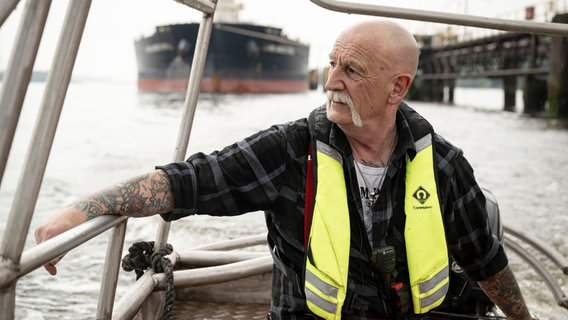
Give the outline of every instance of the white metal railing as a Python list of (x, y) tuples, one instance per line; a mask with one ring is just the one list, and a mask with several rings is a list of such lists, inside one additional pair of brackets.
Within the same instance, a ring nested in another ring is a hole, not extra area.
[(309, 0), (317, 5), (330, 10), (347, 13), (387, 17), (394, 18), (448, 24), (452, 25), (476, 27), (493, 29), (497, 30), (547, 34), (554, 35), (568, 36), (568, 25), (563, 24), (529, 21), (521, 21), (497, 18), (492, 18), (470, 15), (424, 10), (365, 4), (359, 4), (351, 2), (331, 0)]
[[(568, 2), (565, 0), (545, 0), (524, 8), (526, 10), (520, 10), (517, 8), (504, 12), (500, 14), (501, 18), (510, 20), (521, 21), (525, 20), (528, 21), (550, 23), (556, 14), (568, 12)], [(452, 34), (455, 38), (454, 42), (460, 42), (493, 36), (504, 32), (506, 31), (492, 29), (480, 28), (464, 27), (457, 30), (455, 27), (450, 30), (447, 29), (441, 32), (446, 32)], [(527, 10), (531, 6), (533, 17), (528, 16)]]
[[(151, 271), (144, 274), (114, 308), (113, 304), (126, 228), (127, 218), (115, 216), (100, 217), (62, 234), (22, 253), (56, 128), (90, 6), (92, 0), (71, 0), (69, 6), (62, 32), (47, 82), (40, 119), (37, 123), (23, 173), (26, 179), (21, 179), (0, 246), (0, 320), (10, 320), (14, 318), (16, 281), (56, 257), (60, 256), (107, 230), (112, 229), (108, 246), (96, 319), (131, 319), (139, 306), (155, 290), (160, 289), (164, 282), (161, 275), (156, 275)], [(9, 62), (0, 93), (0, 182), (3, 175), (8, 153), (11, 147), (15, 128), (27, 88), (51, 1), (47, 0), (28, 0), (18, 33), (19, 37)], [(568, 25), (481, 17), (469, 15), (381, 6), (331, 0), (309, 0), (317, 5), (335, 11), (350, 13), (500, 30), (568, 36)], [(197, 102), (200, 81), (206, 57), (217, 0), (177, 0), (203, 13), (186, 98), (173, 160), (183, 160), (186, 152)], [(272, 263), (271, 256), (242, 255), (238, 256), (220, 253), (216, 260), (234, 261), (226, 266), (215, 266), (208, 270), (198, 271), (188, 270), (176, 272), (176, 284), (187, 285), (202, 280), (208, 276), (196, 278), (196, 274), (206, 272), (214, 274), (220, 270), (229, 278), (269, 271)], [(5, 0), (0, 3), (0, 26), (4, 22), (20, 0)], [(166, 244), (170, 224), (164, 222), (159, 227), (156, 238), (156, 247), (160, 248)], [(260, 240), (256, 238), (237, 243), (229, 243), (213, 248), (200, 248), (204, 250), (217, 250), (236, 247)], [(566, 261), (560, 262), (566, 274)], [(556, 292), (561, 300), (561, 292)]]
[[(22, 253), (24, 247), (56, 129), (90, 7), (91, 0), (72, 0), (69, 5), (56, 53), (49, 74), (41, 108), (22, 173), (24, 178), (20, 179), (0, 247), (0, 320), (10, 320), (14, 318), (16, 281), (22, 276), (83, 243), (102, 232), (114, 227), (110, 235), (112, 245), (108, 246), (97, 315), (97, 319), (111, 319), (126, 225), (126, 217), (103, 217), (73, 229)], [(10, 60), (0, 93), (0, 129), (0, 182), (3, 175), (18, 120), (50, 6), (51, 0), (28, 0), (18, 32), (19, 38)], [(203, 16), (199, 31), (178, 138), (174, 153), (174, 161), (182, 160), (186, 152), (196, 107), (201, 76), (203, 72), (211, 32), (216, 1), (199, 0), (187, 1), (180, 2), (203, 12)], [(0, 17), (2, 24), (20, 1), (4, 1), (0, 7)], [(163, 222), (157, 232), (156, 247), (165, 246), (170, 224)], [(150, 281), (144, 292), (153, 292), (156, 282)]]
[[(12, 277), (20, 268), (20, 261), (36, 203), (59, 118), (91, 3), (91, 0), (77, 0), (70, 2), (52, 65), (52, 70), (49, 74), (38, 118), (27, 155), (22, 174), (9, 215), (3, 238), (0, 244), (0, 279), (9, 279), (8, 283), (0, 282), (0, 319), (13, 319), (15, 306), (15, 286), (17, 279)], [(4, 175), (5, 161), (11, 145), (15, 128), (19, 115), (39, 43), (51, 1), (29, 0), (26, 4), (24, 15), (19, 28), (20, 39), (12, 54), (6, 77), (3, 81), (0, 99), (0, 121), (8, 121), (10, 125), (2, 125), (0, 156), (2, 164), (0, 175)]]
[(2, 25), (9, 16), (11, 12), (15, 9), (17, 5), (20, 0), (5, 0), (1, 2), (0, 3), (0, 25)]
[[(269, 253), (251, 252), (229, 252), (220, 250), (229, 250), (262, 244), (266, 244), (266, 234), (205, 245), (186, 252), (174, 252), (167, 257), (175, 264), (181, 263), (190, 264), (201, 268), (197, 269), (175, 271), (174, 286), (184, 287), (219, 283), (272, 271), (272, 258)], [(112, 318), (116, 320), (125, 320), (133, 318), (150, 293), (157, 289), (165, 289), (166, 281), (164, 274), (156, 274), (152, 271), (148, 271), (123, 295), (116, 305)]]

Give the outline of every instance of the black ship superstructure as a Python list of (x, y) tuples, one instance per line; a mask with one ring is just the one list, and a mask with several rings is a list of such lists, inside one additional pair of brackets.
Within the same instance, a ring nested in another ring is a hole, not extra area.
[[(309, 46), (299, 41), (288, 39), (280, 28), (243, 23), (214, 22), (203, 76), (200, 86), (200, 92), (229, 93), (280, 93), (303, 92), (308, 89), (308, 72)], [(186, 91), (199, 25), (198, 23), (158, 26), (154, 35), (136, 40), (135, 45), (138, 69), (138, 89), (145, 91)]]

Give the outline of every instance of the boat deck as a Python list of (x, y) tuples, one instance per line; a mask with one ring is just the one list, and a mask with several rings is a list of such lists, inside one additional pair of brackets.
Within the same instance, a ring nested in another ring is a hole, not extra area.
[(192, 320), (219, 319), (223, 320), (236, 319), (267, 319), (267, 315), (270, 309), (270, 306), (265, 304), (254, 304), (209, 302), (189, 301), (176, 301), (174, 308), (174, 315), (173, 319), (178, 320)]
[(186, 287), (177, 288), (175, 293), (176, 299), (174, 303), (173, 318), (181, 320), (196, 320), (213, 319), (217, 320), (248, 319), (259, 319), (266, 320), (270, 310), (271, 294), (271, 272), (267, 272), (227, 282), (202, 286)]

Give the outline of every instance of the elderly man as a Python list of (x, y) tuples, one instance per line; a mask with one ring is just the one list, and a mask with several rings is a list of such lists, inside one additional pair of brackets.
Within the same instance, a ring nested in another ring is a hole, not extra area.
[[(308, 118), (273, 126), (212, 154), (196, 153), (185, 161), (159, 166), (156, 170), (77, 201), (37, 229), (36, 240), (41, 242), (99, 215), (114, 214), (138, 217), (160, 214), (168, 221), (195, 214), (205, 214), (230, 216), (258, 210), (265, 212), (270, 248), (274, 258), (272, 303), (270, 315), (271, 319), (401, 319), (420, 316), (443, 308), (450, 281), (450, 262), (456, 262), (465, 272), (510, 319), (531, 319), (501, 244), (491, 233), (486, 210), (486, 199), (461, 151), (434, 132), (430, 124), (403, 101), (417, 71), (419, 49), (413, 36), (398, 24), (385, 20), (373, 20), (359, 23), (346, 29), (337, 39), (329, 56), (330, 69), (326, 87), (328, 94), (327, 104), (314, 110)], [(52, 274), (56, 273), (55, 260), (44, 266)]]

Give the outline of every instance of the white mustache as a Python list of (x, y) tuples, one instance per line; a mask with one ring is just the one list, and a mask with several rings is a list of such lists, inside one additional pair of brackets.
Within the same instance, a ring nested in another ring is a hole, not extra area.
[(346, 104), (351, 107), (353, 106), (353, 102), (350, 96), (347, 94), (340, 92), (327, 91), (327, 94), (328, 100), (332, 101)]
[(355, 108), (354, 104), (351, 98), (348, 94), (340, 92), (327, 91), (328, 103), (328, 109), (331, 101), (346, 104), (349, 108), (351, 112), (353, 123), (356, 127), (362, 127), (363, 125), (361, 118), (359, 114)]

